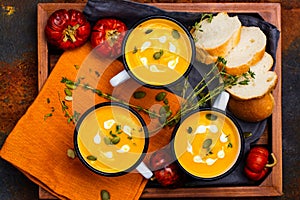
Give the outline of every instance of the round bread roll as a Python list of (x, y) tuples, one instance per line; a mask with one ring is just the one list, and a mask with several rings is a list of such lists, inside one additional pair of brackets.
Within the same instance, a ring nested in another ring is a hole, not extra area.
[(234, 115), (238, 118), (248, 122), (258, 122), (265, 119), (271, 115), (272, 114), (275, 103), (273, 96), (270, 92), (260, 98), (256, 98), (247, 100), (239, 100), (232, 98), (231, 97), (228, 104), (228, 108), (232, 113)]

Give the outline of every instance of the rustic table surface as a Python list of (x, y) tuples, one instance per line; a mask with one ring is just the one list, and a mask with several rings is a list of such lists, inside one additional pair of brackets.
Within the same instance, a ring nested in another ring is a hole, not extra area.
[[(25, 0), (21, 1), (13, 0), (2, 0), (0, 3), (0, 45), (1, 49), (0, 54), (0, 148), (11, 131), (17, 122), (22, 116), (35, 98), (38, 93), (37, 38), (37, 3), (47, 2), (66, 3), (83, 3), (87, 0), (45, 0), (37, 1)], [(282, 133), (283, 175), (283, 196), (279, 197), (265, 197), (262, 199), (299, 199), (300, 193), (300, 173), (299, 164), (300, 147), (299, 143), (300, 139), (299, 131), (300, 107), (296, 105), (300, 91), (298, 81), (300, 77), (300, 21), (300, 0), (250, 0), (246, 1), (236, 0), (144, 0), (136, 0), (140, 2), (155, 3), (170, 2), (174, 3), (193, 2), (199, 3), (208, 2), (220, 3), (231, 2), (238, 3), (245, 2), (276, 3), (281, 3), (281, 9), (282, 71)], [(27, 179), (22, 173), (5, 161), (0, 158), (0, 200), (10, 200), (15, 199), (30, 200), (39, 199), (39, 187)], [(242, 199), (257, 199), (252, 197)]]

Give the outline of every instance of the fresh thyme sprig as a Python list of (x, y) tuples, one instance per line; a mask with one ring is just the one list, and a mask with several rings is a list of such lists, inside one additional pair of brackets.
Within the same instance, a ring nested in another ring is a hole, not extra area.
[[(131, 107), (139, 111), (145, 112), (152, 118), (158, 118), (160, 123), (157, 129), (150, 131), (153, 132), (167, 126), (173, 126), (178, 123), (182, 116), (193, 110), (197, 109), (202, 106), (203, 106), (221, 93), (227, 87), (232, 86), (236, 84), (248, 84), (248, 81), (238, 82), (239, 77), (243, 76), (245, 81), (251, 79), (249, 77), (254, 78), (255, 74), (251, 71), (248, 72), (240, 76), (233, 76), (228, 74), (224, 69), (227, 63), (225, 59), (221, 57), (219, 57), (216, 62), (211, 68), (209, 72), (204, 75), (203, 77), (192, 90), (188, 95), (187, 93), (187, 89), (189, 86), (187, 77), (184, 81), (182, 91), (181, 93), (183, 101), (181, 103), (181, 108), (176, 112), (171, 112), (170, 107), (167, 102), (163, 107), (165, 112), (157, 113), (141, 106), (131, 104), (111, 95), (112, 94), (105, 93), (98, 89), (92, 87), (87, 83), (82, 83), (83, 78), (80, 78), (76, 81), (72, 81), (65, 77), (62, 78), (61, 82), (65, 84), (67, 88), (74, 89), (81, 87), (86, 90), (92, 91), (99, 96), (108, 100), (118, 102)], [(67, 105), (59, 97), (63, 110), (68, 118), (69, 123), (70, 121), (77, 122), (73, 114), (73, 116), (69, 114)], [(213, 87), (209, 92), (204, 92), (210, 85), (215, 83), (217, 80), (218, 85)], [(164, 102), (168, 99), (163, 98)], [(166, 111), (168, 114), (166, 117)], [(159, 110), (163, 111), (163, 109)]]
[(210, 24), (213, 18), (213, 14), (205, 13), (204, 12), (201, 16), (200, 20), (198, 21), (200, 22), (195, 22), (195, 25), (193, 27), (193, 31), (196, 31), (197, 30), (202, 32), (204, 30), (201, 30), (202, 20), (203, 22), (206, 18)]
[(68, 109), (70, 108), (66, 105), (65, 101), (61, 100), (60, 94), (58, 91), (58, 98), (60, 102), (62, 109), (63, 112), (65, 117), (67, 117), (67, 119), (68, 123), (73, 122), (75, 125), (78, 120), (80, 115), (80, 113), (79, 113), (76, 111), (75, 110), (73, 115), (70, 114)]
[(70, 86), (74, 88), (81, 87), (86, 90), (89, 90), (93, 92), (99, 96), (105, 99), (112, 101), (121, 103), (127, 106), (129, 106), (138, 110), (138, 111), (142, 111), (153, 117), (162, 117), (158, 114), (148, 109), (144, 108), (141, 106), (131, 104), (120, 99), (111, 95), (112, 94), (105, 93), (98, 89), (92, 87), (87, 83), (81, 83), (81, 79), (78, 79), (77, 82), (75, 82), (66, 78), (67, 77), (63, 77), (61, 81), (61, 83), (65, 83), (67, 87)]
[(255, 78), (255, 73), (249, 69), (248, 72), (246, 72), (241, 75), (231, 75), (227, 73), (226, 72), (225, 70), (221, 71), (221, 73), (224, 83), (225, 87), (229, 87), (236, 85), (248, 85), (251, 80)]

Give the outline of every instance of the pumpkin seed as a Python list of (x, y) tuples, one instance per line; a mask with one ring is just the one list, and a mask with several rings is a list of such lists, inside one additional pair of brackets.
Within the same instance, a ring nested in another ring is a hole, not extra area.
[(116, 136), (117, 137), (113, 137), (111, 140), (112, 145), (113, 144), (116, 144), (120, 142), (120, 137)]
[(161, 115), (159, 118), (159, 120), (160, 124), (164, 124), (165, 123), (167, 118), (166, 119), (166, 115)]
[(72, 96), (72, 91), (70, 89), (66, 88), (65, 89), (64, 91), (67, 96)]
[(106, 190), (101, 190), (101, 200), (110, 200), (110, 193)]
[(74, 159), (76, 156), (75, 151), (72, 149), (68, 149), (67, 152), (67, 156), (70, 158)]
[(148, 34), (152, 32), (154, 30), (152, 29), (147, 29), (145, 32), (145, 34)]
[(140, 99), (145, 97), (146, 95), (147, 94), (143, 91), (136, 91), (135, 93), (134, 91), (133, 97), (136, 99)]
[(210, 149), (208, 148), (210, 147), (212, 143), (212, 139), (206, 139), (203, 143), (202, 148), (206, 149)]
[(167, 110), (165, 107), (166, 106), (161, 106), (159, 112), (160, 115), (166, 114)]
[(187, 131), (190, 135), (191, 134), (193, 130), (192, 127), (189, 126), (187, 129)]
[(97, 159), (98, 158), (92, 155), (88, 155), (90, 156), (87, 156), (87, 159), (92, 161), (96, 161)]
[(161, 92), (157, 94), (155, 98), (157, 101), (162, 101), (164, 98), (165, 100), (166, 94), (165, 92)]
[(245, 139), (246, 138), (247, 138), (252, 136), (252, 132), (244, 132), (243, 134)]
[(178, 31), (174, 29), (172, 31), (172, 35), (174, 39), (179, 39), (180, 37), (180, 35)]
[(160, 59), (163, 54), (163, 50), (159, 50), (161, 51), (156, 52), (153, 54), (153, 58), (156, 60)]
[(208, 113), (210, 114), (206, 114), (206, 118), (209, 120), (214, 121), (218, 118), (216, 115), (212, 114)]

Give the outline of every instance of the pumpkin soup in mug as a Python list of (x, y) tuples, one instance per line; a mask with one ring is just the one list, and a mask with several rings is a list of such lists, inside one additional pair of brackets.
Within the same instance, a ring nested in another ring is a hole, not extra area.
[(174, 131), (173, 140), (173, 152), (179, 164), (186, 172), (194, 177), (204, 179), (213, 179), (224, 175), (232, 169), (237, 162), (242, 150), (242, 139), (239, 128), (237, 126), (230, 118), (221, 112), (212, 110), (204, 110), (200, 111), (194, 112), (187, 117), (183, 121)]
[(76, 153), (78, 154), (81, 161), (90, 169), (98, 174), (107, 175), (120, 175), (130, 171), (137, 167), (137, 165), (141, 162), (148, 147), (148, 133), (143, 120), (135, 111), (120, 104), (116, 103), (103, 103), (97, 105), (86, 112), (83, 117), (79, 121), (75, 130), (75, 135), (74, 140)]
[(178, 22), (173, 19), (165, 17), (152, 17), (141, 22), (133, 28), (125, 38), (123, 47), (125, 68), (135, 79), (143, 84), (154, 86), (164, 86), (175, 82), (187, 74), (194, 59), (194, 43), (188, 31)]

